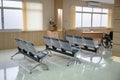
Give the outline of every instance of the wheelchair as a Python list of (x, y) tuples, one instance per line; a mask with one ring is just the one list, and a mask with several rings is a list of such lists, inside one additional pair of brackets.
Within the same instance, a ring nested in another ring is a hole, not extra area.
[(112, 46), (113, 42), (112, 44), (113, 34), (113, 32), (112, 31), (108, 34), (104, 33), (101, 40), (102, 46), (105, 48), (110, 48), (111, 50)]

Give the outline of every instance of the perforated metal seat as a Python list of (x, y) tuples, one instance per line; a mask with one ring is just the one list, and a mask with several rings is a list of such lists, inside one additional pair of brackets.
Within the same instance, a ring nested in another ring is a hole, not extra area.
[(62, 51), (70, 51), (72, 53), (73, 57), (75, 53), (79, 51), (78, 49), (74, 48), (72, 48), (69, 42), (70, 41), (64, 40), (60, 40), (61, 47)]
[(48, 47), (52, 47), (52, 41), (50, 37), (44, 36), (45, 45)]
[(51, 38), (52, 42), (52, 45), (54, 49), (58, 49), (56, 48), (60, 49), (61, 48), (60, 44), (59, 39), (53, 38)]
[(83, 38), (80, 36), (74, 36), (74, 41), (75, 45), (79, 46), (81, 48), (83, 45), (84, 47)]
[(95, 53), (100, 47), (98, 44), (97, 47), (94, 43), (94, 42), (93, 38), (85, 37), (84, 38), (84, 43), (85, 47), (86, 47), (90, 48), (88, 47), (93, 48), (95, 49)]
[(74, 43), (74, 36), (70, 35), (66, 35), (66, 40), (70, 42), (71, 44)]
[(62, 51), (66, 52), (69, 51), (70, 53), (71, 55), (72, 53), (73, 59), (69, 60), (71, 61), (67, 63), (67, 67), (68, 66), (72, 63), (79, 62), (80, 64), (80, 59), (79, 61), (76, 57), (76, 55), (79, 51), (80, 50), (74, 47), (71, 47), (70, 43), (68, 42), (70, 41), (64, 40), (60, 40), (61, 46)]

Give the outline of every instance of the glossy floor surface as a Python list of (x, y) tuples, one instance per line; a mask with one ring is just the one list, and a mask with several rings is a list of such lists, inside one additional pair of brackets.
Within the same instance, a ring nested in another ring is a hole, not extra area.
[[(34, 69), (32, 73), (33, 74), (29, 74), (29, 69), (33, 66), (37, 64), (38, 63), (34, 61), (26, 57), (26, 58), (21, 54), (16, 55), (11, 61), (10, 57), (16, 52), (17, 52), (17, 49), (14, 49), (10, 50), (6, 50), (0, 51), (0, 80), (120, 80), (120, 58), (118, 57), (112, 57), (110, 56), (111, 52), (110, 50), (104, 50), (100, 53), (102, 53), (104, 58), (100, 61), (100, 63), (94, 61), (99, 60), (99, 58), (94, 59), (93, 62), (90, 62), (88, 58), (90, 57), (85, 57), (80, 59), (81, 63), (82, 64), (71, 64), (71, 65), (67, 67), (66, 65), (71, 59), (71, 58), (58, 53), (53, 52), (52, 57), (47, 57), (43, 62), (48, 65), (49, 69), (50, 70), (44, 70), (44, 67), (41, 65)], [(44, 49), (44, 47), (39, 47), (36, 49), (40, 50)], [(86, 60), (83, 58), (87, 58)]]

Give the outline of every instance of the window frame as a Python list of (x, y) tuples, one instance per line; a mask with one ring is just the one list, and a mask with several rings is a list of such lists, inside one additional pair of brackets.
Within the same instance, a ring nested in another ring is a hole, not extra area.
[[(3, 4), (4, 0), (1, 0), (1, 4), (0, 8), (1, 12), (1, 24), (2, 22), (1, 27), (3, 29), (0, 29), (0, 32), (4, 31), (2, 32), (6, 31), (4, 32), (9, 31), (22, 31), (22, 29), (5, 29), (5, 23), (4, 18), (5, 20), (4, 15), (4, 11), (5, 9), (12, 10), (22, 10), (22, 14), (23, 13), (23, 2), (21, 0), (22, 4), (21, 6), (22, 6), (21, 8), (17, 7), (7, 7), (3, 6)], [(22, 23), (23, 21), (23, 25), (24, 25), (24, 17)], [(23, 28), (24, 28), (25, 27), (23, 27)]]
[[(84, 6), (75, 6), (75, 15), (76, 15), (76, 12), (77, 14), (81, 13), (82, 18), (80, 19), (81, 21), (81, 26), (76, 26), (76, 21), (75, 22), (75, 27), (78, 28), (108, 28), (109, 24), (109, 10), (108, 8), (101, 8), (96, 7), (96, 8), (103, 10), (100, 12), (94, 12), (94, 9), (95, 7), (88, 7), (89, 8), (93, 9), (92, 10), (92, 12), (87, 11), (83, 11)], [(84, 13), (88, 13), (91, 14), (91, 26), (89, 27), (90, 26), (84, 27), (83, 24), (83, 15)], [(100, 26), (95, 26), (97, 27), (93, 26), (93, 15), (95, 14), (100, 14), (101, 16), (100, 22)], [(102, 26), (102, 20), (101, 22), (102, 18), (102, 15), (104, 14), (108, 15), (108, 17), (107, 26)], [(78, 10), (77, 12), (76, 8), (77, 7), (81, 7), (83, 9), (80, 11)], [(104, 12), (105, 9), (107, 9), (108, 11), (108, 12)], [(75, 20), (76, 20), (76, 16), (75, 16)]]

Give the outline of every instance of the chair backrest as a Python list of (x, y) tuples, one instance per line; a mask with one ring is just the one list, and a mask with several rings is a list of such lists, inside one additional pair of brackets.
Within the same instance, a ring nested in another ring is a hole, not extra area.
[(22, 51), (25, 47), (24, 44), (22, 42), (23, 40), (17, 38), (15, 39), (16, 41), (18, 46)]
[(37, 52), (35, 48), (33, 43), (26, 41), (25, 47), (26, 45), (27, 52), (34, 54), (38, 53)]
[(52, 46), (52, 42), (50, 37), (44, 36), (44, 41), (47, 46)]
[(71, 47), (69, 43), (69, 41), (65, 40), (60, 40), (61, 48), (67, 51), (72, 51)]
[(22, 46), (20, 42), (20, 39), (15, 38), (17, 45), (21, 50)]
[(84, 38), (84, 42), (86, 46), (91, 47), (95, 47), (94, 41), (93, 38), (85, 37)]
[(74, 38), (75, 42), (74, 40), (75, 44), (83, 46), (82, 45), (84, 44), (81, 36), (74, 36)]
[(26, 42), (27, 44), (27, 42), (22, 40), (21, 43), (22, 43), (22, 47), (25, 48), (23, 50), (27, 52)]
[(59, 39), (53, 38), (51, 38), (52, 42), (52, 46), (54, 46), (56, 48), (61, 48), (60, 45)]
[(67, 40), (71, 43), (75, 42), (74, 41), (74, 36), (70, 35), (66, 35), (66, 40)]

